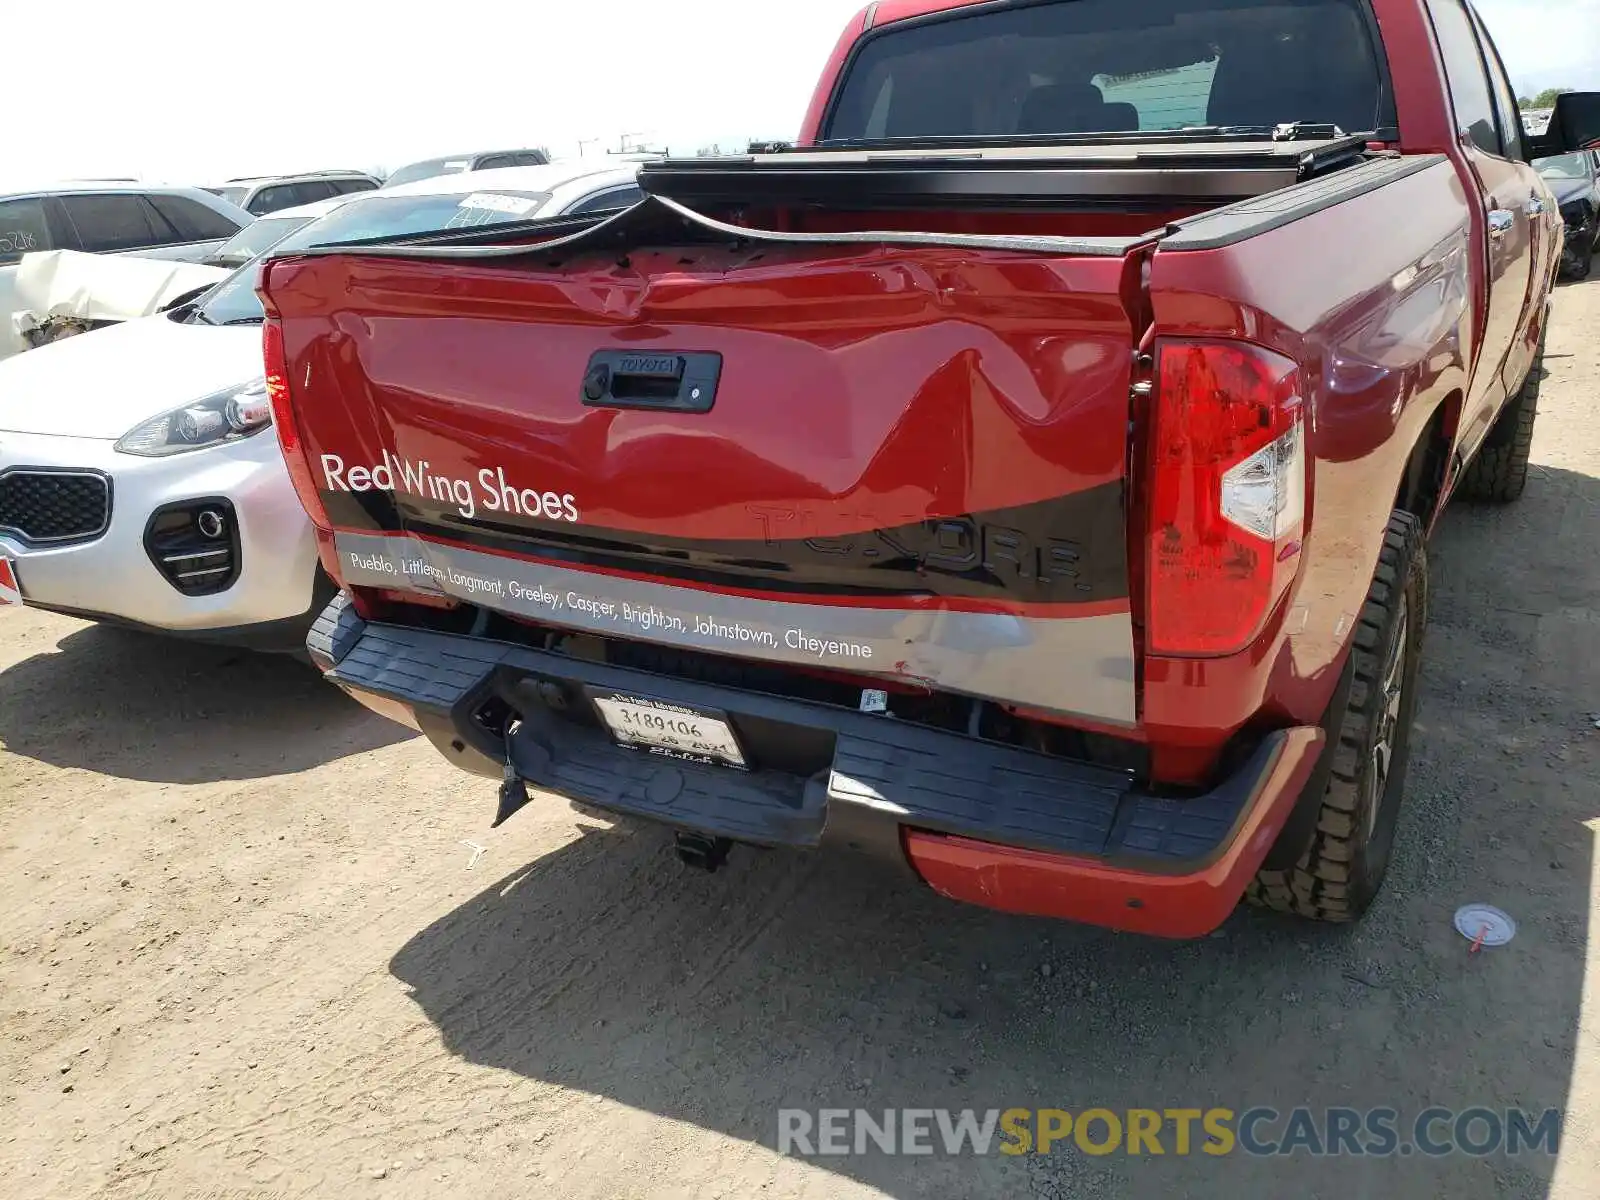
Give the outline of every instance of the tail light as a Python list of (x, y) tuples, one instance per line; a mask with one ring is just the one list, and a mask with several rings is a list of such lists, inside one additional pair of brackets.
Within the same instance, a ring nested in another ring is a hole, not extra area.
[(324, 529), (332, 528), (305, 454), (292, 402), (286, 356), (281, 325), (278, 321), (269, 317), (263, 324), (263, 351), (266, 386), (276, 432), (292, 484), (299, 500), (313, 523)]
[(294, 491), (315, 528), (319, 559), (325, 571), (335, 584), (349, 595), (358, 614), (370, 620), (374, 614), (374, 607), (359, 591), (346, 585), (340, 571), (331, 522), (316, 484), (298, 426), (291, 393), (289, 371), (281, 326), (269, 301), (263, 292), (262, 297), (267, 314), (262, 333), (265, 381), (275, 429)]
[(1158, 342), (1158, 388), (1153, 412), (1146, 564), (1146, 641), (1151, 654), (1214, 657), (1241, 651), (1253, 641), (1291, 585), (1298, 568), (1304, 527), (1307, 483), (1304, 409), (1296, 364), (1272, 352), (1247, 344), (1176, 341)]

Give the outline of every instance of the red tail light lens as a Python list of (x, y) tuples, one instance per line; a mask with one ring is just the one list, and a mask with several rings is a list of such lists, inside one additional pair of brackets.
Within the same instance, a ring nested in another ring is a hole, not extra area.
[(292, 485), (301, 504), (315, 527), (319, 558), (325, 571), (337, 586), (349, 594), (357, 613), (367, 619), (373, 619), (373, 607), (359, 590), (346, 586), (340, 571), (332, 524), (321, 499), (297, 423), (290, 388), (288, 367), (281, 326), (270, 314), (263, 324), (263, 351), (265, 379), (276, 433)]
[(295, 492), (303, 507), (314, 524), (327, 530), (331, 526), (305, 454), (297, 424), (290, 391), (288, 369), (281, 325), (270, 317), (263, 324), (263, 353), (267, 392), (272, 411), (274, 426)]
[(1296, 364), (1281, 356), (1249, 344), (1176, 341), (1158, 342), (1158, 382), (1153, 411), (1146, 565), (1146, 642), (1151, 654), (1213, 657), (1238, 652), (1251, 644), (1289, 588), (1298, 569), (1304, 525), (1307, 480), (1303, 406)]

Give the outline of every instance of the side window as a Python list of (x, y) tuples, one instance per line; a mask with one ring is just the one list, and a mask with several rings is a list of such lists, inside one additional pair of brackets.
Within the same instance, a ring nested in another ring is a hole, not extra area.
[(164, 243), (172, 236), (164, 230), (158, 232), (141, 198), (135, 195), (103, 194), (82, 194), (61, 196), (61, 202), (78, 233), (83, 249), (92, 252), (108, 252), (143, 248)]
[(299, 203), (292, 185), (282, 184), (262, 188), (246, 205), (247, 210), (258, 217), (284, 208), (292, 207)]
[(223, 240), (230, 238), (238, 231), (238, 227), (226, 217), (187, 197), (163, 195), (152, 195), (147, 198), (157, 211), (175, 230), (181, 241), (192, 242)]
[(1444, 63), (1458, 128), (1464, 129), (1481, 150), (1497, 156), (1505, 154), (1499, 137), (1489, 85), (1470, 17), (1461, 0), (1429, 0), (1429, 7)]
[(373, 181), (365, 179), (345, 179), (334, 181), (332, 186), (336, 195), (346, 194), (373, 190), (377, 186)]
[(46, 218), (44, 200), (36, 198), (0, 201), (0, 264), (16, 263), (25, 253), (54, 249)]
[(479, 170), (493, 169), (519, 165), (516, 160), (517, 156), (504, 154), (485, 156), (477, 162), (474, 169)]
[(543, 153), (534, 152), (511, 155), (512, 161), (511, 165), (518, 166), (524, 166), (545, 165), (549, 160)]
[(318, 202), (332, 198), (340, 192), (332, 182), (324, 180), (302, 181), (295, 185), (296, 204), (306, 204)]
[(1525, 159), (1522, 125), (1513, 90), (1509, 83), (1497, 50), (1478, 16), (1474, 11), (1473, 18), (1491, 84), (1492, 96), (1500, 128), (1501, 141), (1506, 157), (1521, 161)]
[(620, 188), (613, 188), (588, 197), (578, 203), (568, 210), (568, 215), (580, 215), (606, 211), (616, 211), (630, 207), (642, 200), (642, 191), (636, 186), (627, 186)]
[(180, 234), (179, 230), (170, 222), (152, 205), (148, 196), (140, 196), (139, 201), (145, 217), (154, 232), (155, 240), (154, 245), (178, 245), (190, 240)]

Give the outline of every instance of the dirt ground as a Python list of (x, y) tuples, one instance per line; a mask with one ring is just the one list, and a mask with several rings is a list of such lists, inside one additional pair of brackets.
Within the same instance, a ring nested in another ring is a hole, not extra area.
[[(492, 784), (462, 775), (292, 662), (171, 643), (28, 611), (0, 611), (0, 1181), (6, 1197), (260, 1196), (889, 1197), (1045, 1196), (1592, 1197), (1600, 1193), (1600, 987), (1594, 845), (1600, 794), (1600, 281), (1559, 289), (1531, 485), (1513, 508), (1452, 510), (1431, 547), (1435, 600), (1409, 797), (1387, 893), (1360, 928), (1332, 931), (1242, 911), (1212, 940), (1172, 944), (965, 909), (843, 862), (744, 852), (715, 877), (686, 873), (660, 833), (587, 819), (549, 799), (491, 833)], [(774, 1150), (779, 1107), (1247, 1107), (1564, 1108), (1561, 1155), (1419, 1158), (1088, 1157), (784, 1158)], [(1458, 904), (1498, 903), (1521, 921), (1511, 946), (1471, 956), (1450, 923)]]

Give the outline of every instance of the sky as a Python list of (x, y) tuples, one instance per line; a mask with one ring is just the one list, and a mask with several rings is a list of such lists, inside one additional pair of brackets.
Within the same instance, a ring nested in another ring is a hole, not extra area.
[[(744, 139), (793, 137), (820, 71), (843, 26), (865, 0), (586, 0), (470, 0), (462, 5), (407, 6), (388, 0), (272, 0), (243, 6), (202, 0), (73, 0), (70, 30), (60, 40), (30, 38), (4, 55), (9, 134), (0, 141), (0, 185), (89, 176), (127, 176), (154, 182), (211, 183), (233, 176), (336, 167), (391, 169), (411, 160), (469, 150), (543, 145), (559, 156), (599, 155), (622, 139), (686, 154), (709, 144), (740, 148)], [(1476, 0), (1520, 94), (1559, 85), (1600, 90), (1600, 0)]]

